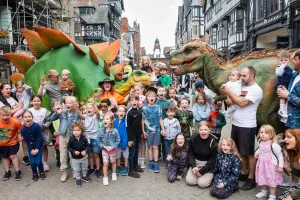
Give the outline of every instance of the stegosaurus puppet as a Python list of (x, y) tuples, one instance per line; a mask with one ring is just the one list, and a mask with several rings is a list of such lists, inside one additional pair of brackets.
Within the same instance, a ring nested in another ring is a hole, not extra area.
[[(180, 75), (188, 73), (197, 72), (207, 86), (219, 95), (221, 95), (216, 98), (223, 99), (227, 98), (222, 95), (220, 86), (228, 81), (228, 72), (233, 68), (240, 70), (247, 66), (252, 66), (257, 70), (256, 80), (257, 84), (263, 89), (263, 98), (258, 108), (257, 115), (258, 123), (259, 125), (268, 124), (272, 125), (278, 133), (282, 131), (283, 125), (279, 120), (278, 110), (279, 104), (279, 99), (276, 93), (275, 88), (276, 78), (275, 73), (275, 69), (278, 65), (277, 55), (279, 50), (266, 49), (261, 51), (244, 53), (230, 60), (226, 60), (220, 52), (211, 48), (208, 43), (204, 42), (201, 39), (188, 44), (181, 50), (174, 52), (171, 56), (170, 65), (178, 65), (178, 69), (174, 71), (176, 75)], [(290, 54), (292, 55), (294, 50), (290, 50)], [(292, 63), (289, 65), (293, 67)]]
[[(68, 36), (64, 33), (58, 30), (40, 27), (33, 27), (34, 31), (23, 29), (21, 31), (27, 41), (31, 53), (38, 59), (36, 62), (32, 56), (19, 53), (8, 53), (4, 56), (11, 61), (21, 73), (25, 75), (25, 83), (31, 86), (34, 94), (36, 94), (40, 85), (41, 78), (47, 74), (49, 69), (56, 69), (60, 74), (64, 68), (70, 71), (70, 78), (75, 84), (74, 96), (78, 98), (79, 102), (85, 102), (94, 92), (96, 87), (98, 89), (98, 82), (106, 78), (115, 79), (115, 74), (111, 73), (109, 65), (114, 61), (119, 51), (120, 45), (120, 40), (117, 40), (111, 44), (107, 42), (103, 43), (95, 44), (88, 46), (77, 44)], [(49, 99), (46, 94), (43, 98), (43, 106), (49, 109)], [(151, 75), (141, 72), (141, 76), (148, 81), (144, 81), (144, 84), (149, 84), (150, 76)], [(116, 81), (116, 85), (120, 84), (125, 85), (127, 81), (120, 83)], [(120, 89), (123, 93), (127, 93), (127, 91), (124, 92)]]

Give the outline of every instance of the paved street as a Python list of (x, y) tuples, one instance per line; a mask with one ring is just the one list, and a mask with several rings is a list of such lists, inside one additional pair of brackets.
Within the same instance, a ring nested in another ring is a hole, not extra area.
[[(210, 196), (209, 189), (200, 189), (196, 186), (192, 187), (186, 185), (184, 181), (177, 181), (173, 183), (169, 183), (166, 178), (168, 173), (161, 162), (161, 173), (157, 174), (153, 172), (143, 172), (140, 179), (136, 179), (129, 177), (125, 177), (119, 176), (117, 182), (111, 182), (110, 180), (109, 186), (103, 186), (102, 182), (102, 178), (99, 179), (92, 175), (93, 183), (83, 183), (83, 187), (79, 188), (75, 186), (74, 180), (70, 179), (65, 183), (60, 183), (60, 173), (57, 167), (55, 167), (54, 150), (50, 148), (50, 162), (51, 171), (47, 173), (47, 177), (45, 181), (41, 180), (35, 182), (32, 181), (32, 176), (30, 166), (26, 167), (22, 164), (21, 168), (24, 175), (22, 180), (19, 182), (14, 181), (14, 171), (13, 176), (10, 180), (4, 182), (0, 181), (1, 200), (17, 200), (28, 199), (32, 200), (39, 199), (46, 200), (44, 199), (56, 200), (60, 199), (67, 200), (75, 200), (84, 199), (88, 200), (93, 199), (97, 200), (102, 199), (118, 199), (127, 200), (140, 199), (160, 199), (164, 200), (169, 199), (215, 199)], [(258, 186), (255, 190), (247, 191), (246, 192), (241, 190), (232, 195), (229, 199), (238, 200), (248, 200), (256, 199), (254, 195), (259, 190)], [(223, 130), (224, 136), (229, 135), (231, 123), (229, 123)], [(2, 178), (3, 174), (2, 167), (1, 165), (0, 175)], [(70, 171), (68, 175), (72, 175)]]

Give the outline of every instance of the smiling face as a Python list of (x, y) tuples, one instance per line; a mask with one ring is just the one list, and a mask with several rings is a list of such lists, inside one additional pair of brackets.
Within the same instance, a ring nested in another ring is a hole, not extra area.
[(170, 99), (175, 99), (176, 97), (176, 90), (174, 89), (170, 89), (169, 91), (169, 95)]
[(110, 91), (112, 86), (113, 85), (109, 82), (104, 82), (103, 85), (105, 91)]
[(145, 66), (149, 66), (150, 63), (148, 59), (144, 58), (142, 61), (142, 65)]
[(254, 75), (250, 74), (250, 72), (248, 68), (243, 68), (241, 71), (241, 80), (243, 84), (247, 86), (251, 85), (251, 84), (254, 79)]
[(159, 99), (164, 99), (166, 94), (166, 91), (164, 87), (158, 87), (157, 95)]
[(28, 112), (25, 112), (22, 117), (22, 119), (24, 123), (26, 126), (30, 126), (32, 124), (33, 118), (32, 114)]
[(80, 128), (81, 127), (76, 126), (74, 128), (73, 126), (72, 132), (75, 137), (75, 138), (79, 138), (81, 136), (81, 132), (82, 132)]
[(185, 139), (183, 135), (181, 134), (177, 136), (176, 141), (177, 145), (180, 147), (182, 147), (184, 145), (185, 141)]
[(40, 109), (41, 103), (41, 99), (38, 97), (34, 97), (31, 102), (35, 110), (36, 108), (36, 110)]
[(205, 104), (205, 100), (203, 96), (199, 95), (197, 99), (197, 103), (200, 105), (204, 105)]
[(222, 140), (221, 147), (223, 153), (226, 154), (231, 154), (231, 147), (230, 143), (226, 140)]
[(160, 75), (163, 77), (165, 77), (167, 73), (167, 70), (163, 69), (161, 70), (160, 71)]
[(9, 98), (11, 94), (11, 86), (7, 84), (6, 83), (3, 87), (2, 91), (1, 89), (2, 94), (5, 98)]
[(125, 117), (126, 113), (126, 111), (124, 107), (123, 106), (119, 106), (121, 107), (118, 107), (117, 114), (119, 119), (121, 120)]
[(59, 76), (58, 72), (55, 72), (50, 75), (48, 77), (50, 81), (50, 82), (54, 84), (59, 82)]
[(65, 105), (68, 111), (69, 112), (73, 112), (75, 107), (74, 104), (75, 103), (72, 99), (68, 98), (66, 98), (65, 101)]
[(143, 95), (144, 89), (145, 88), (143, 88), (139, 85), (135, 85), (134, 88), (134, 93), (139, 96), (142, 95)]
[(209, 127), (208, 127), (204, 125), (203, 125), (199, 127), (199, 134), (202, 139), (207, 139), (209, 135), (210, 131)]
[(285, 139), (286, 148), (289, 150), (296, 149), (297, 144), (296, 139), (291, 133), (287, 133)]
[(102, 113), (106, 113), (108, 111), (108, 107), (107, 103), (101, 103), (100, 106), (100, 110), (101, 108)]
[(86, 107), (86, 111), (88, 116), (94, 116), (95, 114), (95, 110), (93, 105), (92, 104), (88, 104)]
[(103, 118), (103, 126), (106, 128), (112, 128), (112, 124), (111, 126), (112, 122), (112, 121), (109, 115), (105, 115)]
[(9, 120), (11, 116), (11, 112), (6, 112), (2, 110), (0, 110), (0, 119), (5, 123), (7, 123)]
[(189, 101), (187, 99), (183, 99), (180, 101), (180, 105), (183, 111), (186, 111), (188, 109), (189, 105)]

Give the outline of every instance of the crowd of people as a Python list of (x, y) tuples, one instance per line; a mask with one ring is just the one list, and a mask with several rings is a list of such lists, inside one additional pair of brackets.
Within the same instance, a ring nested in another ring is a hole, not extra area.
[[(167, 181), (173, 182), (185, 176), (186, 185), (197, 185), (201, 188), (211, 187), (211, 195), (218, 198), (227, 198), (238, 189), (245, 190), (253, 189), (257, 185), (261, 186), (261, 191), (254, 196), (258, 198), (276, 199), (276, 187), (283, 186), (286, 190), (278, 198), (287, 200), (300, 198), (300, 188), (299, 184), (300, 168), (300, 51), (296, 52), (293, 60), (294, 72), (289, 65), (289, 54), (285, 51), (278, 54), (278, 66), (276, 73), (278, 80), (276, 87), (280, 102), (279, 116), (285, 125), (285, 145), (280, 145), (273, 127), (266, 124), (257, 129), (256, 112), (264, 93), (256, 81), (256, 71), (252, 66), (244, 67), (240, 72), (236, 69), (231, 70), (228, 76), (228, 82), (222, 85), (221, 90), (228, 97), (225, 101), (229, 107), (226, 113), (222, 112), (222, 101), (214, 101), (214, 95), (198, 76), (195, 83), (191, 84), (186, 74), (180, 78), (181, 82), (176, 89), (166, 65), (157, 62), (152, 68), (151, 60), (146, 56), (141, 58), (142, 70), (153, 74), (150, 87), (146, 88), (141, 83), (136, 83), (128, 96), (124, 97), (114, 91), (115, 81), (108, 78), (99, 81), (99, 86), (104, 92), (97, 101), (92, 100), (80, 106), (72, 92), (78, 87), (69, 79), (70, 71), (63, 70), (61, 80), (56, 70), (50, 70), (41, 80), (40, 86), (36, 95), (31, 94), (31, 88), (19, 80), (15, 85), (15, 89), (5, 83), (0, 86), (0, 126), (1, 130), (0, 141), (0, 157), (3, 162), (4, 173), (3, 182), (11, 177), (10, 165), (14, 165), (16, 181), (22, 180), (22, 174), (17, 154), (21, 142), (23, 150), (23, 164), (31, 165), (33, 181), (46, 179), (46, 174), (50, 169), (48, 163), (48, 145), (54, 145), (57, 165), (60, 169), (62, 183), (68, 180), (68, 168), (72, 168), (72, 173), (76, 186), (82, 187), (82, 182), (92, 182), (92, 174), (98, 178), (103, 177), (103, 185), (109, 185), (109, 175), (111, 171), (111, 181), (116, 181), (119, 175), (139, 178), (144, 171), (160, 173), (159, 159), (161, 158), (168, 171)], [(226, 118), (232, 118), (231, 138), (222, 136), (222, 129), (226, 124)], [(42, 107), (42, 98), (46, 93), (50, 99), (52, 111)], [(283, 184), (283, 170), (292, 174), (292, 181)], [(259, 148), (255, 149), (255, 139), (259, 142)], [(192, 89), (192, 98), (188, 93), (188, 89)], [(239, 181), (244, 181), (243, 185), (239, 187)], [(149, 153), (146, 160), (146, 149)]]

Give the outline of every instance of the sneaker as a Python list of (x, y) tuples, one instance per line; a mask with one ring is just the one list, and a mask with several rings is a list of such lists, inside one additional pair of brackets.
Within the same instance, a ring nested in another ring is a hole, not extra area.
[(283, 188), (287, 188), (295, 186), (298, 186), (298, 183), (292, 182), (284, 182), (286, 183), (282, 183), (279, 187)]
[(140, 168), (145, 169), (146, 167), (145, 162), (145, 158), (141, 158), (140, 164)]
[(30, 160), (28, 156), (24, 156), (23, 159), (23, 161), (22, 161), (25, 166), (31, 165), (30, 164)]
[(116, 173), (112, 173), (112, 181), (116, 181), (117, 179), (117, 174)]
[(88, 176), (92, 176), (95, 172), (95, 169), (89, 169), (87, 174)]
[(47, 162), (43, 162), (44, 171), (47, 172), (51, 171), (50, 170), (49, 166)]
[(101, 172), (98, 168), (96, 171), (95, 169), (95, 174), (97, 178), (103, 177), (103, 175), (102, 170)]
[(33, 174), (33, 178), (32, 179), (33, 181), (37, 181), (39, 179), (38, 174)]
[(117, 166), (116, 173), (118, 175), (121, 173), (122, 169), (122, 167), (121, 166)]
[(122, 174), (122, 176), (127, 176), (128, 174), (128, 168), (124, 168)]
[(135, 169), (134, 170), (134, 171), (139, 172), (144, 172), (144, 171), (138, 164)]
[(147, 168), (147, 171), (152, 171), (153, 167), (153, 162), (150, 162)]
[(239, 181), (246, 181), (248, 178), (249, 174), (244, 174), (240, 173), (239, 176)]
[(257, 198), (265, 198), (269, 196), (267, 195), (269, 195), (267, 191), (261, 191), (254, 196)]
[(65, 171), (63, 171), (61, 177), (61, 182), (66, 182), (67, 180), (67, 172)]
[(182, 175), (180, 175), (178, 174), (176, 178), (176, 180), (182, 180)]
[(43, 180), (45, 180), (46, 177), (45, 173), (40, 173), (40, 178)]
[(143, 159), (139, 158), (138, 158), (138, 164), (140, 167), (141, 161)]
[(109, 184), (108, 179), (108, 177), (104, 177), (103, 180), (103, 185), (107, 186)]
[(91, 180), (87, 175), (86, 177), (82, 177), (82, 181), (89, 183), (92, 182), (92, 178)]
[(256, 187), (256, 184), (254, 179), (250, 179), (248, 178), (244, 184), (245, 185), (243, 185), (239, 188), (242, 190), (250, 190)]
[(135, 170), (131, 170), (130, 172), (129, 170), (128, 176), (135, 178), (140, 178), (140, 176)]
[(15, 172), (15, 179), (16, 181), (20, 181), (21, 180), (23, 175), (22, 174), (20, 170), (19, 170)]
[(11, 171), (9, 170), (10, 171), (5, 171), (5, 173), (2, 179), (4, 181), (9, 180), (9, 179), (11, 176)]
[(276, 200), (276, 195), (269, 195), (269, 196), (268, 200)]
[(279, 109), (278, 113), (281, 117), (286, 118), (288, 118), (288, 115), (286, 111), (280, 110)]
[(157, 162), (153, 164), (154, 171), (155, 173), (159, 173), (160, 171), (158, 163)]
[(75, 184), (77, 187), (82, 187), (82, 184), (81, 179), (76, 179)]

